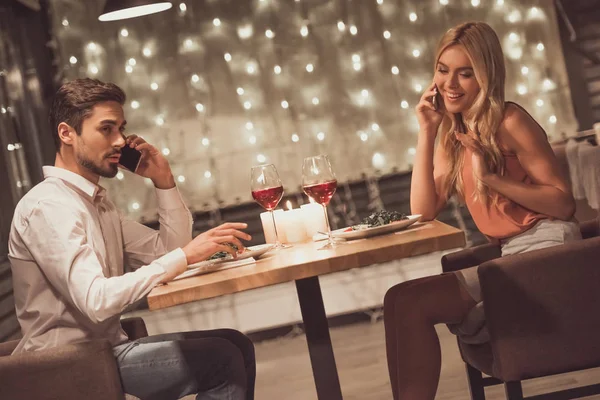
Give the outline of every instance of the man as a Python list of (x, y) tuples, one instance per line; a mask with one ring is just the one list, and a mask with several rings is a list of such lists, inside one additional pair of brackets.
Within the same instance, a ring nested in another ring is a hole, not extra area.
[[(237, 255), (228, 243), (232, 243), (243, 249), (240, 239), (249, 240), (250, 236), (240, 230), (246, 228), (246, 224), (228, 223), (208, 231), (191, 240), (192, 218), (176, 187), (168, 161), (156, 148), (136, 135), (125, 136), (124, 93), (117, 85), (90, 79), (80, 79), (64, 84), (58, 91), (50, 112), (50, 120), (57, 151), (54, 167), (44, 167), (45, 180), (28, 192), (16, 207), (9, 239), (9, 257), (11, 261), (16, 311), (24, 336), (14, 352), (34, 351), (66, 344), (104, 338), (113, 344), (125, 392), (143, 399), (174, 399), (197, 393), (196, 399), (253, 399), (255, 372), (254, 348), (250, 340), (237, 331), (225, 330), (158, 335), (130, 342), (118, 322), (121, 312), (129, 305), (144, 297), (155, 286), (169, 281), (186, 270), (187, 265), (206, 259), (219, 250)], [(129, 145), (143, 153), (136, 174), (151, 179), (156, 189), (160, 226), (159, 232), (121, 216), (98, 183), (100, 177), (113, 178), (117, 173), (121, 148)], [(135, 271), (124, 274), (124, 263)]]

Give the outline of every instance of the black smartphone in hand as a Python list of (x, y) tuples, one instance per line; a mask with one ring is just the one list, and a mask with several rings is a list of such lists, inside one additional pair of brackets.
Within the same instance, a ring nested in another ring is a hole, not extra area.
[(434, 110), (438, 111), (438, 90), (436, 85), (434, 88), (434, 94), (432, 97), (432, 103)]
[(127, 144), (121, 150), (121, 155), (119, 160), (119, 164), (130, 171), (135, 172), (138, 166), (141, 159), (142, 153), (136, 149), (132, 148)]

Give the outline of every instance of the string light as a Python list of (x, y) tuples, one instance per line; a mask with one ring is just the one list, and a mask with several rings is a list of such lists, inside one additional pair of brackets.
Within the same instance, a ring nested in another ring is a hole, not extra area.
[(409, 107), (409, 103), (405, 100), (404, 99), (401, 103), (401, 108), (406, 109), (410, 108)]
[(518, 84), (520, 85), (517, 85), (517, 93), (521, 95), (525, 95), (528, 91), (526, 86), (522, 84)]
[(185, 13), (187, 9), (187, 7), (185, 3), (180, 3), (179, 6), (180, 11), (183, 13)]
[(165, 157), (166, 156), (170, 155), (170, 149), (166, 147), (162, 149), (162, 153)]
[(398, 73), (400, 72), (398, 67), (397, 66), (393, 66), (391, 69), (392, 74), (396, 75), (400, 74)]
[(245, 93), (244, 89), (242, 87), (238, 87), (236, 90), (237, 94), (241, 96), (242, 95)]
[(221, 20), (218, 18), (214, 18), (213, 20), (213, 24), (216, 28), (217, 27), (221, 26)]
[(418, 17), (416, 13), (412, 12), (409, 15), (409, 19), (412, 23), (413, 22), (417, 21)]
[(14, 143), (13, 145), (12, 143), (7, 145), (7, 150), (10, 151), (14, 151), (15, 149)]
[[(94, 75), (98, 74), (99, 70), (97, 66), (93, 64), (91, 64), (88, 69), (90, 73)], [(132, 67), (127, 66), (130, 68)]]
[(291, 140), (295, 143), (297, 143), (299, 141), (299, 137), (295, 132), (293, 135), (292, 133)]
[(383, 4), (383, 0), (377, 0), (377, 4), (380, 5), (382, 5)]
[(254, 126), (252, 122), (250, 121), (248, 121), (247, 123), (246, 121), (245, 128), (248, 130), (253, 130)]
[(62, 25), (62, 26), (67, 27), (69, 26), (69, 20), (68, 22), (67, 18), (63, 18), (62, 23), (61, 21)]
[(308, 36), (309, 31), (307, 26), (305, 25), (303, 26), (302, 26), (300, 30), (301, 36), (305, 37)]
[(538, 43), (536, 47), (538, 51), (543, 51), (545, 48), (544, 44), (540, 42), (541, 43)]
[(380, 127), (377, 123), (372, 123), (371, 128), (374, 131), (379, 131)]
[(131, 204), (131, 208), (134, 210), (139, 210), (140, 208), (140, 204), (138, 202), (134, 202)]
[(356, 26), (355, 25), (351, 25), (349, 30), (350, 30), (351, 35), (356, 35), (358, 32), (358, 30)]
[(142, 52), (145, 57), (147, 57), (147, 58), (152, 56), (152, 52), (150, 48), (146, 47), (144, 47)]
[(131, 66), (135, 66), (137, 64), (137, 60), (136, 62), (135, 58), (131, 58), (128, 60), (128, 64)]
[(275, 34), (274, 33), (271, 29), (267, 29), (265, 32), (265, 36), (270, 39), (274, 38)]
[(232, 55), (228, 52), (224, 54), (224, 59), (226, 62), (230, 62), (232, 59)]
[(155, 91), (159, 89), (159, 85), (155, 82), (152, 82), (150, 86), (151, 90)]
[(195, 74), (194, 73), (191, 77), (191, 81), (194, 83), (198, 83), (200, 80), (200, 79), (199, 75)]
[(544, 90), (549, 91), (547, 90), (551, 90), (555, 88), (555, 83), (551, 80), (547, 78), (545, 80), (544, 78), (542, 85)]
[(257, 71), (252, 63), (248, 63), (246, 69), (248, 74), (253, 74)]
[(201, 140), (201, 144), (206, 147), (210, 145), (210, 140), (208, 138), (204, 138)]
[(407, 151), (409, 155), (413, 156), (416, 155), (416, 148), (412, 147), (410, 147)]
[(504, 4), (504, 0), (497, 0), (496, 3), (498, 6), (503, 6)]
[(124, 174), (120, 171), (119, 171), (116, 176), (117, 179), (119, 180), (123, 180), (124, 178)]
[(511, 32), (509, 35), (509, 39), (514, 42), (518, 42), (520, 39), (519, 35), (514, 32)]
[(248, 140), (250, 144), (255, 144), (257, 140), (256, 136), (252, 135), (253, 136), (250, 136)]
[(92, 42), (91, 42), (87, 45), (87, 49), (91, 51), (95, 51), (97, 50), (97, 46), (96, 43)]
[(555, 115), (551, 115), (549, 118), (549, 122), (552, 124), (556, 124), (557, 122), (557, 117)]
[(278, 75), (282, 72), (282, 68), (278, 65), (275, 65), (274, 68), (274, 73)]
[(355, 71), (360, 71), (361, 69), (361, 63), (355, 63), (354, 62), (353, 67)]
[(134, 109), (138, 109), (140, 107), (140, 103), (137, 101), (135, 100), (131, 102), (131, 108)]
[(373, 154), (372, 161), (372, 165), (376, 168), (380, 169), (384, 167), (385, 165), (385, 158), (381, 153), (377, 152)]
[(314, 68), (313, 64), (311, 63), (310, 63), (306, 65), (306, 71), (310, 73), (313, 72)]
[(204, 112), (205, 110), (205, 106), (201, 103), (197, 103), (195, 106), (196, 110), (199, 112)]
[(439, 3), (444, 6), (447, 5), (448, 5), (448, 0), (439, 0)]
[(508, 16), (507, 18), (510, 23), (516, 23), (520, 21), (522, 19), (521, 14), (518, 10), (513, 10)]
[(419, 49), (414, 49), (412, 52), (413, 57), (417, 58), (420, 57), (420, 53), (421, 54)]
[(352, 55), (352, 62), (357, 63), (359, 63), (361, 60), (360, 55), (359, 55), (355, 53), (355, 54)]
[(480, 4), (480, 0), (471, 0), (471, 3), (473, 7), (478, 7)]
[(312, 100), (312, 104), (314, 105), (318, 105), (319, 103), (320, 102), (318, 97), (313, 97)]
[[(165, 122), (163, 118), (159, 116), (160, 117), (156, 117), (155, 122), (158, 126), (163, 126)], [(164, 150), (163, 149), (163, 154), (164, 154)], [(169, 151), (168, 148), (167, 151)], [(167, 154), (165, 154), (165, 155), (169, 155)]]
[(124, 29), (121, 29), (120, 34), (123, 37), (128, 37), (129, 35), (129, 33), (127, 29), (126, 28), (122, 28)]
[[(129, 65), (128, 64), (125, 68), (125, 71), (129, 74), (133, 72), (133, 67)], [(96, 74), (97, 72), (97, 67), (96, 69)]]
[(184, 47), (187, 49), (191, 49), (193, 46), (193, 41), (190, 39), (186, 39), (184, 42)]
[(544, 101), (541, 99), (537, 99), (536, 104), (538, 107), (542, 107), (544, 105)]
[(522, 76), (523, 75), (528, 75), (529, 71), (529, 68), (527, 66), (523, 66), (521, 69)]
[(422, 85), (418, 83), (414, 85), (414, 88), (417, 93), (420, 93), (423, 89)]
[(366, 89), (362, 89), (361, 92), (362, 97), (368, 97), (369, 95), (369, 91)]
[(180, 183), (184, 183), (186, 179), (185, 180), (185, 176), (181, 175), (180, 174), (177, 178), (178, 182)]
[(383, 32), (383, 36), (385, 39), (389, 39), (391, 38), (391, 34), (390, 31), (387, 30)]
[(256, 158), (259, 163), (263, 163), (266, 162), (266, 157), (262, 154), (258, 154)]
[(338, 21), (337, 23), (337, 27), (340, 32), (341, 32), (345, 31), (346, 27), (345, 23), (342, 21)]
[(281, 103), (281, 107), (284, 109), (287, 109), (289, 107), (289, 103), (285, 100), (284, 99)]
[(78, 61), (76, 57), (75, 56), (71, 56), (69, 59), (70, 64), (74, 64), (73, 65), (77, 63)]
[(362, 131), (360, 131), (361, 133), (360, 132), (360, 137), (361, 141), (366, 142), (368, 140), (369, 136), (368, 134)]
[(211, 178), (212, 174), (211, 171), (208, 170), (204, 172), (204, 177), (207, 179)]
[(246, 110), (250, 110), (252, 107), (251, 103), (249, 101), (245, 101), (243, 105), (243, 106)]
[(317, 138), (319, 141), (323, 141), (325, 138), (325, 133), (323, 132), (318, 132), (317, 137)]

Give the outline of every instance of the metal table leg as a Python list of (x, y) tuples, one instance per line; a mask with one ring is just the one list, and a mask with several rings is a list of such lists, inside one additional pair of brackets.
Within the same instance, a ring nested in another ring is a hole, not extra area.
[(343, 400), (332, 346), (327, 319), (324, 307), (318, 276), (295, 280), (303, 320), (305, 328), (312, 368), (317, 392), (318, 400)]

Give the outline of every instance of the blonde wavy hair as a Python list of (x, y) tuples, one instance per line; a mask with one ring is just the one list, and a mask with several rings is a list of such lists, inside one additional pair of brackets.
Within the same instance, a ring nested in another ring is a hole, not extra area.
[[(448, 191), (448, 197), (455, 193), (465, 200), (464, 185), (461, 172), (464, 164), (463, 147), (453, 134), (459, 129), (465, 129), (475, 134), (479, 139), (485, 152), (484, 159), (492, 172), (502, 175), (505, 170), (504, 159), (497, 142), (496, 133), (503, 119), (505, 104), (505, 67), (503, 53), (500, 42), (495, 32), (488, 24), (481, 22), (467, 22), (448, 30), (441, 39), (438, 46), (434, 69), (436, 69), (441, 54), (450, 47), (456, 45), (460, 46), (465, 50), (472, 65), (475, 77), (480, 87), (480, 91), (469, 109), (462, 113), (460, 117), (447, 112), (443, 118), (438, 131), (441, 145), (446, 153), (450, 169), (445, 186)], [(477, 184), (474, 198), (488, 206), (490, 197), (493, 205), (497, 204), (498, 195), (490, 192), (489, 188), (476, 180)]]

